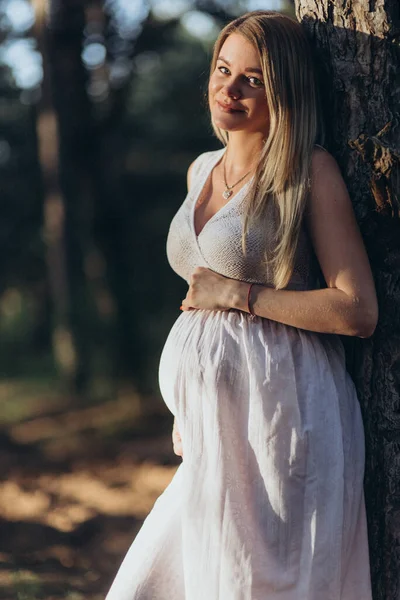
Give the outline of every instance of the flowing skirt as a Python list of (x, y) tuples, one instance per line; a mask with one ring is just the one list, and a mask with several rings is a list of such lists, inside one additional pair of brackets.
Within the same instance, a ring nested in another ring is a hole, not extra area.
[(160, 387), (166, 404), (176, 417), (183, 444), (183, 460), (169, 486), (158, 499), (127, 554), (106, 600), (371, 600), (368, 548), (363, 489), (364, 455), (364, 436), (359, 404), (353, 383), (346, 370), (343, 347), (338, 336), (313, 333), (236, 311), (216, 312), (194, 310), (181, 314), (170, 332), (160, 361)]

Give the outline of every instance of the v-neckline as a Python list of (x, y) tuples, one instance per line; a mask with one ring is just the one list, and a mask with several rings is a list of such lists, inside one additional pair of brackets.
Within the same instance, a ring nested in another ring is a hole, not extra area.
[(232, 202), (238, 198), (250, 183), (253, 179), (254, 176), (249, 179), (238, 191), (233, 197), (229, 200), (208, 219), (198, 233), (196, 233), (195, 220), (195, 212), (197, 203), (200, 196), (210, 175), (215, 167), (222, 158), (228, 147), (224, 147), (217, 155), (215, 160), (210, 161), (211, 165), (206, 169), (202, 179), (199, 182), (198, 188), (193, 196), (191, 211), (191, 225), (195, 239), (198, 241), (201, 235), (210, 222), (214, 220), (220, 213), (224, 211), (227, 207), (232, 206)]

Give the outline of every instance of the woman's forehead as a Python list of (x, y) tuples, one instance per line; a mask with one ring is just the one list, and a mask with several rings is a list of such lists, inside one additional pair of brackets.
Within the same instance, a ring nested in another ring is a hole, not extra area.
[(260, 60), (258, 52), (254, 45), (242, 35), (238, 33), (231, 33), (226, 39), (222, 45), (217, 58), (222, 58), (227, 60), (225, 61), (229, 63), (232, 61), (242, 64), (246, 63), (246, 67), (260, 67)]

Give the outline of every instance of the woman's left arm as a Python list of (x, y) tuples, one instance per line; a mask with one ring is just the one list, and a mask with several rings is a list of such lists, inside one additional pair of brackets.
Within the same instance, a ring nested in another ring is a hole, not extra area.
[[(308, 291), (277, 290), (255, 284), (251, 291), (251, 307), (256, 315), (310, 331), (365, 337), (371, 336), (375, 329), (378, 317), (378, 308), (374, 282), (366, 252), (346, 187), (335, 159), (327, 151), (316, 149), (313, 153), (311, 179), (312, 183), (306, 221), (315, 252), (328, 288)], [(214, 310), (225, 310), (231, 308), (248, 311), (248, 296), (249, 284), (226, 278), (208, 269), (198, 267), (193, 274), (187, 296), (182, 304), (183, 311), (195, 308)]]

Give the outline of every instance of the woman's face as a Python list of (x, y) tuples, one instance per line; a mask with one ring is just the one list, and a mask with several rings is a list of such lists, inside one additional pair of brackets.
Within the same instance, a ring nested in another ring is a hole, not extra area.
[(230, 132), (244, 130), (250, 133), (260, 132), (266, 137), (269, 127), (269, 113), (260, 61), (257, 51), (251, 43), (240, 34), (234, 33), (227, 37), (221, 48), (215, 68), (209, 80), (209, 101), (210, 109), (215, 125), (221, 129)]

